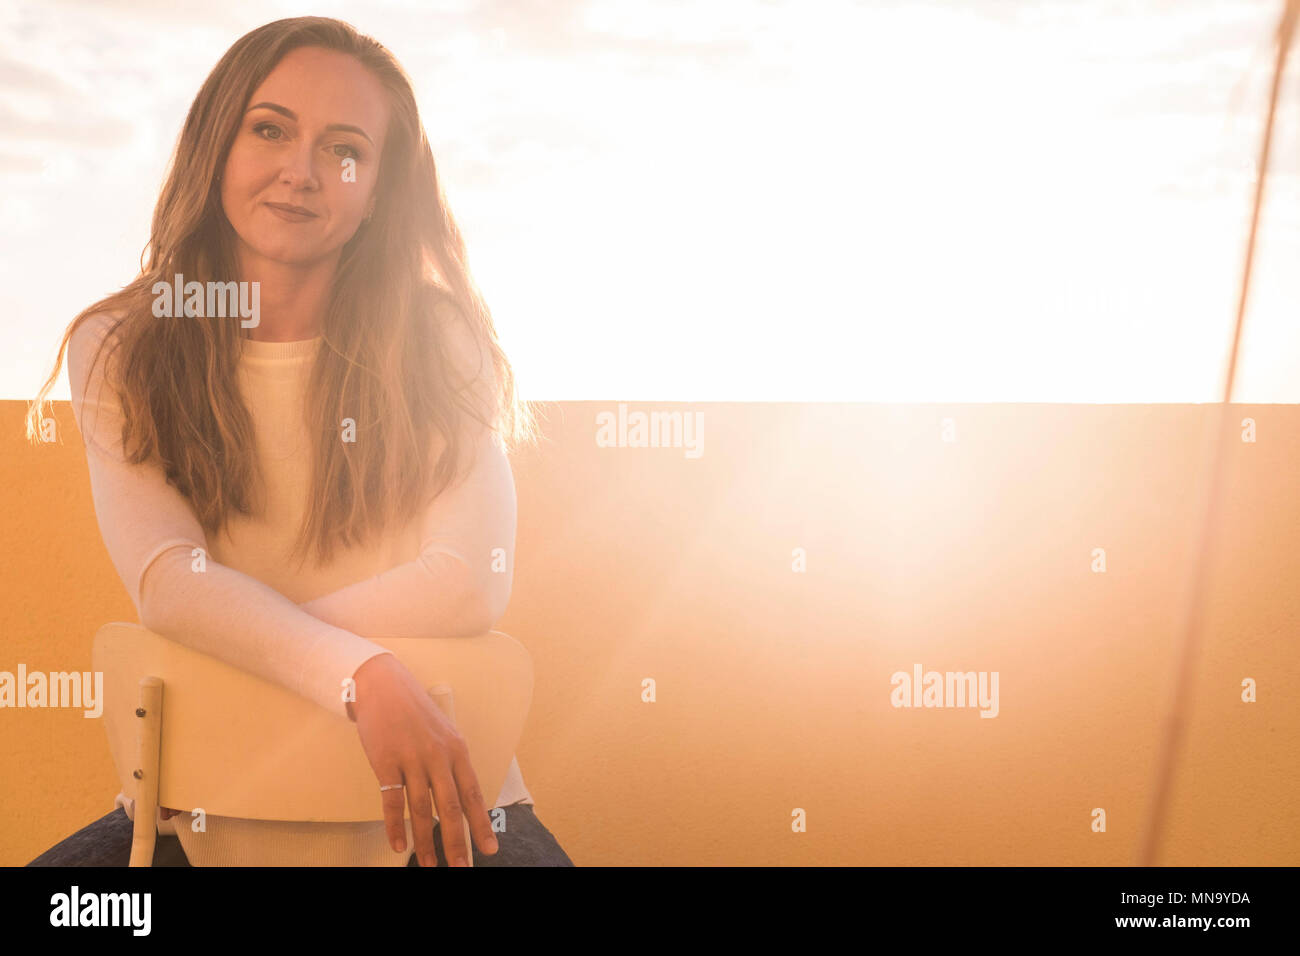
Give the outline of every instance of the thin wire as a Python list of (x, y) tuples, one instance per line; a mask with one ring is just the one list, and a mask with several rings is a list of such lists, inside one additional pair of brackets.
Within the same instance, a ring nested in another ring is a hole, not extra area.
[(1300, 14), (1300, 0), (1286, 0), (1275, 38), (1277, 47), (1267, 117), (1260, 148), (1251, 224), (1248, 236), (1232, 344), (1227, 366), (1223, 401), (1219, 406), (1216, 428), (1207, 441), (1210, 480), (1204, 486), (1203, 515), (1194, 556), (1195, 562), (1181, 628), (1183, 633), (1175, 675), (1174, 688), (1158, 759), (1155, 785), (1139, 859), (1139, 866), (1156, 866), (1168, 811), (1173, 780), (1190, 709), (1195, 665), (1203, 630), (1203, 605), (1206, 596), (1210, 559), (1217, 546), (1220, 503), (1226, 457), (1226, 432), (1252, 271), (1257, 233), (1261, 215), (1277, 102), (1288, 55)]

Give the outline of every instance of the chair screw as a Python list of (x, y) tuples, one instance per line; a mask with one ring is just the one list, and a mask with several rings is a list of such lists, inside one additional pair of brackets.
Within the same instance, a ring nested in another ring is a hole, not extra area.
[(142, 779), (144, 775), (142, 770), (138, 769), (133, 771), (133, 777), (136, 779)]
[(135, 712), (136, 716), (142, 718), (146, 716), (146, 710), (143, 708), (137, 708)]

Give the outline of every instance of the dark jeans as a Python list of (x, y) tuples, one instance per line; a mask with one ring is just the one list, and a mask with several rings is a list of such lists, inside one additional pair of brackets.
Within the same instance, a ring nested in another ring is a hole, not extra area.
[[(26, 866), (126, 867), (129, 861), (134, 824), (120, 807), (47, 850)], [(531, 805), (518, 802), (504, 807), (506, 822), (505, 831), (497, 833), (498, 853), (488, 856), (473, 848), (474, 867), (521, 866), (575, 866), (554, 838), (537, 818)], [(152, 866), (190, 866), (176, 836), (159, 834), (156, 840)], [(434, 824), (434, 840), (438, 866), (447, 866), (441, 839), (440, 824)], [(408, 866), (419, 866), (412, 851)]]

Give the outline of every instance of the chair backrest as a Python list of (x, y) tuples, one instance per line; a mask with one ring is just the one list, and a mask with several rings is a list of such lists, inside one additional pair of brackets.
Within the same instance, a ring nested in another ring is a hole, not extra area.
[[(377, 780), (361, 746), (354, 723), (282, 688), (132, 623), (105, 624), (95, 635), (92, 656), (94, 670), (104, 673), (104, 721), (115, 766), (127, 797), (137, 798), (139, 682), (149, 675), (163, 680), (159, 805), (245, 819), (321, 822), (354, 822), (383, 819)], [(465, 738), (481, 791), (492, 802), (502, 787), (526, 720), (533, 688), (532, 658), (525, 648), (507, 634), (494, 631), (470, 638), (377, 640), (403, 663), (426, 688), (451, 687), (456, 730)]]

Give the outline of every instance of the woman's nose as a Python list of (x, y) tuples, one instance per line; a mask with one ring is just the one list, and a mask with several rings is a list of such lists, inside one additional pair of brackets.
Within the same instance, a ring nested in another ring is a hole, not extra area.
[(296, 145), (285, 158), (285, 162), (281, 172), (280, 181), (294, 189), (312, 190), (320, 187), (313, 164), (315, 152), (307, 141), (303, 140), (300, 144)]

